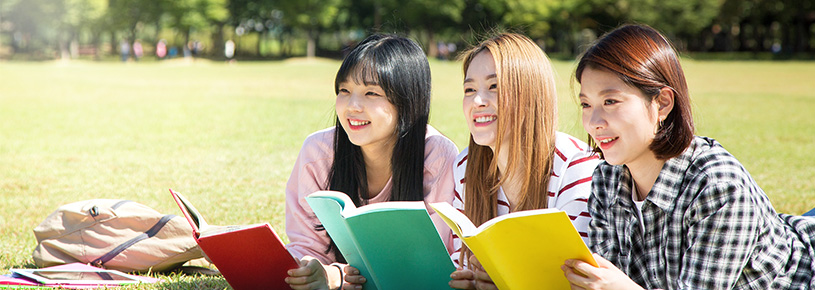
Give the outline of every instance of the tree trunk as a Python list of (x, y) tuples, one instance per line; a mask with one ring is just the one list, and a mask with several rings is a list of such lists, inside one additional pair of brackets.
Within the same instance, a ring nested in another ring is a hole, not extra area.
[(764, 31), (764, 26), (761, 24), (759, 20), (754, 18), (753, 25), (753, 38), (755, 42), (753, 47), (752, 48), (753, 52), (759, 52), (763, 50), (764, 34), (763, 29)]
[[(3, 50), (2, 35), (1, 33), (0, 35), (0, 51), (2, 51)], [(0, 23), (3, 23), (2, 13), (0, 13)], [(1, 4), (3, 2), (1, 1), (0, 1)]]
[(747, 29), (748, 25), (746, 21), (741, 21), (739, 24), (739, 29), (738, 42), (739, 44), (737, 50), (740, 51), (747, 51), (750, 49), (749, 48), (747, 44), (748, 40), (747, 37)]
[(316, 54), (316, 35), (317, 33), (314, 28), (309, 28), (308, 31), (306, 52), (306, 56), (309, 60), (310, 59), (314, 58)]
[(58, 37), (57, 43), (58, 49), (60, 53), (60, 59), (64, 61), (72, 59), (71, 58), (71, 56), (69, 48), (69, 44), (71, 40), (70, 36), (66, 38), (65, 34), (70, 34), (63, 31), (62, 33), (58, 33), (57, 39)]
[(96, 31), (92, 31), (92, 44), (94, 48), (94, 54), (93, 59), (97, 61), (101, 59), (101, 32)]
[(118, 54), (118, 48), (119, 46), (117, 40), (117, 36), (115, 31), (111, 30), (110, 32), (109, 30), (110, 36), (110, 47), (111, 47), (109, 56), (110, 55), (114, 56)]
[(213, 56), (217, 59), (226, 59), (224, 53), (224, 49), (225, 43), (223, 30), (226, 23), (215, 23), (215, 31), (212, 35), (212, 42), (214, 47), (212, 53)]
[(256, 56), (261, 57), (263, 57), (262, 46), (264, 40), (265, 34), (262, 32), (258, 32), (258, 36), (256, 46)]
[(803, 8), (796, 17), (796, 21), (795, 28), (796, 33), (794, 37), (795, 43), (794, 52), (806, 52), (808, 49), (808, 41), (807, 37), (808, 31), (808, 27), (806, 23), (806, 17), (804, 14)]
[(427, 36), (428, 36), (428, 40), (427, 44), (428, 48), (427, 50), (428, 58), (436, 58), (439, 54), (438, 46), (437, 45), (436, 36), (432, 29), (433, 28), (426, 28)]

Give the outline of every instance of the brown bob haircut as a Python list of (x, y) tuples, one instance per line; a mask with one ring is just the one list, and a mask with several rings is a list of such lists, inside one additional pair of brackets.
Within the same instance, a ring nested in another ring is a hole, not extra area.
[[(582, 72), (587, 68), (604, 70), (615, 74), (627, 84), (642, 91), (650, 103), (659, 95), (661, 88), (670, 88), (674, 94), (674, 107), (663, 122), (649, 147), (658, 159), (665, 160), (678, 156), (689, 146), (694, 137), (694, 128), (687, 83), (677, 53), (669, 41), (656, 30), (646, 25), (633, 25), (629, 24), (617, 28), (598, 39), (580, 58), (575, 73), (575, 77), (578, 83), (582, 83)], [(596, 145), (589, 137), (589, 143), (598, 151)]]

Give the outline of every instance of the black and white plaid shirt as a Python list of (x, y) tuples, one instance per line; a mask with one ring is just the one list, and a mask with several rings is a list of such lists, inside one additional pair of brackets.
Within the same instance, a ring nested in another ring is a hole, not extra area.
[(815, 218), (796, 217), (777, 214), (767, 197), (740, 163), (715, 140), (697, 136), (687, 150), (681, 155), (666, 162), (642, 207), (644, 233), (631, 194), (631, 175), (626, 166), (613, 166), (602, 161), (593, 174), (592, 194), (587, 205), (592, 219), (589, 228), (590, 248), (610, 261), (637, 283), (647, 289), (815, 289), (813, 258), (815, 254)]

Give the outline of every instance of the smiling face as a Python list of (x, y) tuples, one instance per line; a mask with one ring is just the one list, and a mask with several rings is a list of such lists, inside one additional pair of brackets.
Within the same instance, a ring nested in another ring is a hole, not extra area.
[(642, 91), (625, 83), (616, 75), (607, 71), (588, 67), (583, 71), (579, 98), (582, 109), (582, 122), (584, 128), (603, 152), (603, 156), (608, 163), (614, 165), (635, 165), (644, 161), (655, 160), (655, 155), (649, 148), (654, 138), (659, 116), (659, 107), (656, 101), (652, 102), (648, 100)]
[(498, 79), (496, 73), (496, 68), (494, 59), (488, 50), (483, 50), (476, 55), (471, 62), (467, 70), (463, 86), (464, 87), (463, 112), (471, 135), (475, 143), (495, 149), (498, 127)]
[(364, 150), (373, 149), (392, 149), (395, 143), (396, 137), (395, 131), (398, 120), (398, 113), (396, 108), (388, 99), (383, 89), (374, 82), (368, 81), (361, 84), (356, 81), (347, 80), (339, 84), (335, 107), (337, 116), (343, 128), (346, 132), (351, 142)]

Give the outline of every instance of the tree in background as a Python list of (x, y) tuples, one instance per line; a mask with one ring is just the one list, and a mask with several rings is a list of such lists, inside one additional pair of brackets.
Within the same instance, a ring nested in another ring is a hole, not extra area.
[(82, 35), (85, 34), (90, 36), (92, 47), (91, 51), (95, 58), (99, 58), (99, 51), (100, 39), (106, 23), (106, 16), (108, 4), (108, 0), (65, 0), (65, 13), (63, 18), (61, 27), (63, 28), (60, 44), (61, 56), (64, 59), (70, 57), (76, 58), (79, 52), (79, 45)]
[(10, 1), (10, 6), (7, 16), (2, 18), (12, 24), (11, 31), (13, 41), (11, 45), (15, 52), (33, 53), (42, 56), (50, 54), (57, 48), (58, 33), (62, 25), (60, 19), (63, 17), (65, 8), (63, 1), (53, 0), (26, 0), (22, 1)]
[(125, 41), (132, 46), (133, 42), (137, 39), (139, 32), (143, 29), (145, 25), (158, 22), (164, 11), (165, 5), (164, 1), (176, 1), (174, 0), (109, 0), (106, 22), (110, 36), (110, 46), (116, 48), (119, 41)]
[(282, 18), (285, 25), (299, 29), (304, 31), (306, 39), (306, 57), (312, 58), (317, 54), (319, 36), (323, 31), (331, 26), (339, 13), (339, 6), (342, 0), (299, 0), (297, 1), (283, 1), (279, 2), (277, 7), (282, 11)]
[(223, 35), (223, 29), (229, 17), (229, 11), (227, 5), (227, 0), (162, 0), (163, 9), (169, 20), (169, 26), (182, 35), (184, 44), (191, 44), (191, 33), (200, 30), (212, 30), (213, 46), (219, 47), (223, 47), (224, 42)]
[(108, 40), (113, 48), (122, 38), (132, 43), (137, 37), (148, 43), (156, 43), (161, 35), (175, 43), (187, 43), (193, 38), (209, 43), (210, 55), (221, 55), (225, 37), (235, 38), (238, 57), (338, 56), (343, 48), (373, 32), (395, 32), (409, 35), (417, 39), (431, 57), (436, 55), (437, 43), (468, 43), (496, 27), (527, 34), (551, 53), (573, 56), (597, 36), (623, 23), (636, 22), (648, 24), (664, 32), (684, 51), (712, 51), (771, 52), (781, 55), (807, 53), (813, 58), (815, 26), (815, 0), (447, 0), (166, 0), (0, 0), (0, 46), (8, 44), (15, 52), (44, 57), (77, 57), (71, 53), (77, 47), (94, 47), (100, 52), (101, 41)]

